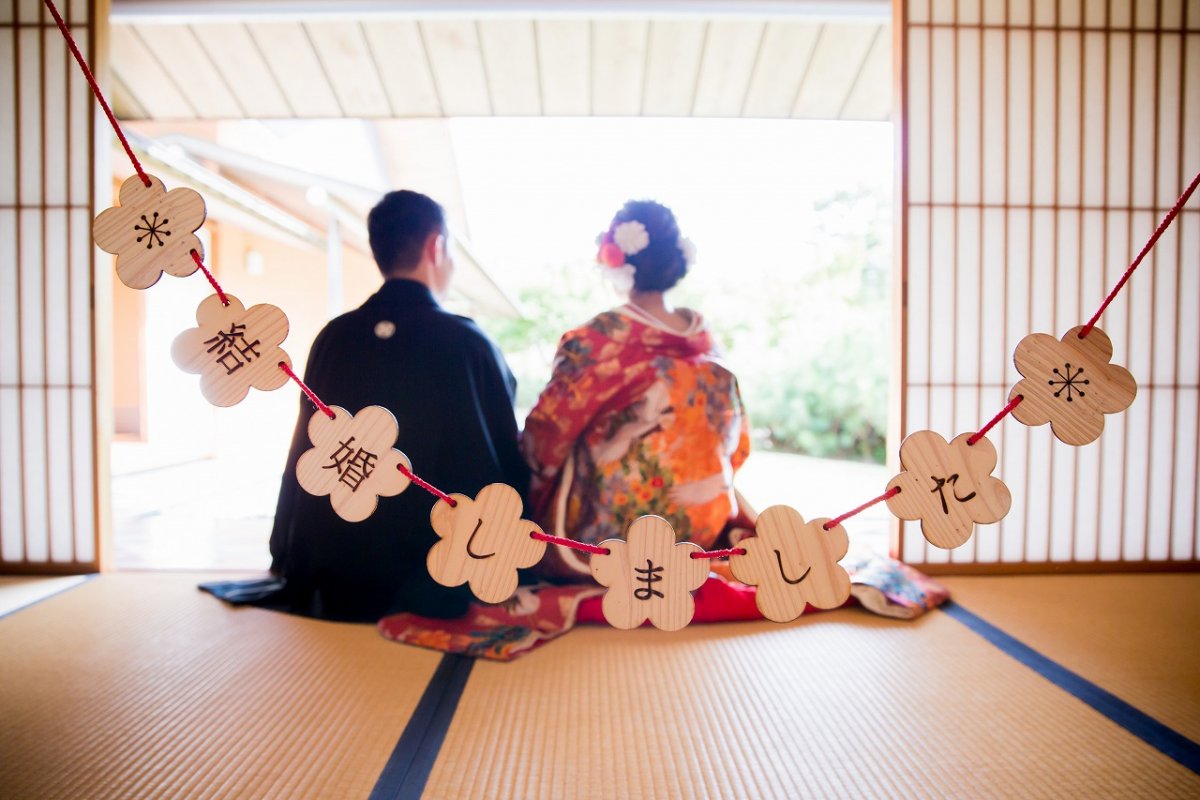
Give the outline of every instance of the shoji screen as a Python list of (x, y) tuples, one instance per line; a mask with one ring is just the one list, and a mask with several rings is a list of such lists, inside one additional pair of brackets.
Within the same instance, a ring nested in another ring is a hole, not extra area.
[[(915, 0), (897, 3), (902, 173), (902, 268), (904, 277), (902, 434), (930, 427), (947, 438), (977, 429), (1002, 408), (1018, 376), (1012, 362), (1013, 347), (1029, 332), (1061, 334), (1087, 321), (1200, 166), (1200, 3), (1195, 0)], [(1115, 344), (1114, 362), (1130, 368), (1140, 389), (1129, 411), (1108, 417), (1101, 439), (1079, 449), (1055, 441), (1047, 426), (1029, 429), (1009, 417), (989, 435), (1000, 453), (997, 473), (1013, 491), (1013, 507), (1001, 524), (979, 527), (971, 542), (951, 553), (926, 545), (914, 523), (900, 530), (902, 558), (935, 571), (1018, 571), (1189, 566), (1197, 561), (1198, 433), (1197, 383), (1200, 372), (1200, 196), (1195, 196), (1099, 323)]]
[[(0, 487), (0, 572), (65, 572), (93, 570), (97, 565), (96, 520), (95, 390), (92, 333), (93, 307), (91, 221), (93, 214), (93, 107), (90, 93), (54, 22), (38, 0), (0, 0)], [(86, 55), (94, 42), (89, 0), (62, 0), (59, 7)]]

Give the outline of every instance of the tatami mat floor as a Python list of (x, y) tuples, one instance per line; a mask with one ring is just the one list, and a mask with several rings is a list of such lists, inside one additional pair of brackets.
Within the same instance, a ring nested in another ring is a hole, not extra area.
[(439, 654), (398, 646), (381, 638), (370, 625), (344, 625), (293, 618), (257, 610), (231, 610), (194, 588), (198, 575), (108, 574), (0, 619), (0, 797), (36, 800), (55, 798), (366, 798), (438, 663)]
[(1200, 575), (1165, 574), (1161, 575), (1095, 575), (944, 578), (955, 601), (1070, 670), (1110, 692), (1195, 741), (1200, 743)]
[[(429, 798), (936, 797), (1199, 797), (1200, 775), (1184, 764), (1014, 659), (946, 612), (935, 612), (913, 622), (889, 621), (852, 609), (814, 615), (787, 625), (748, 623), (690, 627), (678, 633), (584, 627), (512, 664), (474, 663), (385, 641), (369, 626), (315, 622), (252, 609), (233, 610), (195, 589), (196, 574), (105, 574), (0, 619), (0, 798), (356, 798), (422, 795)], [(959, 605), (1177, 731), (1195, 751), (1200, 715), (1200, 575), (948, 579)]]

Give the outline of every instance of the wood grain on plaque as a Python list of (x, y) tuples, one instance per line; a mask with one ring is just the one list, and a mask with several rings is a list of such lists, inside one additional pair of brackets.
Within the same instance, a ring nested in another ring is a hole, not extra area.
[(737, 546), (746, 550), (745, 555), (731, 555), (729, 566), (735, 578), (743, 583), (757, 586), (756, 604), (766, 618), (779, 622), (787, 622), (801, 615), (807, 604), (824, 609), (840, 607), (848, 599), (851, 587), (848, 573), (838, 563), (846, 554), (849, 544), (847, 532), (840, 524), (825, 531), (826, 517), (806, 522), (798, 512), (788, 506), (778, 505), (765, 509), (758, 517), (755, 535), (741, 539)]
[(530, 537), (531, 532), (543, 533), (538, 525), (522, 517), (523, 503), (520, 493), (507, 485), (496, 483), (484, 487), (474, 499), (459, 493), (451, 495), (457, 505), (452, 506), (444, 500), (439, 500), (431, 511), (431, 525), (441, 539), (432, 546), (427, 557), (427, 567), (431, 576), (440, 584), (453, 587), (468, 582), (474, 595), (486, 603), (499, 603), (511, 597), (518, 585), (518, 569), (534, 566), (544, 555), (547, 543)]
[(644, 516), (631, 523), (626, 540), (610, 539), (600, 543), (610, 554), (592, 555), (590, 562), (592, 573), (598, 583), (609, 588), (602, 602), (602, 610), (607, 621), (618, 629), (636, 628), (648, 619), (654, 626), (664, 630), (678, 630), (690, 623), (696, 609), (691, 593), (703, 584), (708, 574), (707, 560), (690, 558), (692, 553), (704, 552), (702, 548), (692, 543), (678, 543), (670, 523), (658, 516)]
[(1084, 339), (1078, 338), (1083, 326), (1078, 326), (1067, 332), (1060, 340), (1046, 334), (1032, 334), (1021, 340), (1014, 353), (1015, 365), (1024, 378), (1012, 388), (1009, 401), (1021, 394), (1023, 400), (1011, 411), (1014, 418), (1026, 425), (1037, 426), (1050, 422), (1053, 435), (1066, 444), (1081, 446), (1095, 441), (1103, 431), (1105, 414), (1118, 413), (1128, 408), (1136, 397), (1137, 383), (1128, 369), (1110, 363), (1113, 353), (1112, 341), (1100, 328), (1093, 328)]
[(206, 217), (205, 203), (200, 194), (188, 188), (177, 188), (168, 192), (160, 179), (152, 175), (147, 176), (151, 183), (148, 188), (136, 174), (124, 181), (119, 191), (119, 204), (100, 213), (93, 222), (93, 237), (98, 247), (116, 256), (116, 271), (121, 281), (130, 288), (144, 289), (154, 285), (164, 272), (181, 278), (194, 274), (198, 267), (190, 251), (195, 250), (203, 261), (204, 247), (194, 232), (202, 226)]
[(905, 439), (900, 448), (901, 473), (889, 482), (888, 489), (899, 488), (900, 492), (886, 501), (891, 514), (906, 520), (921, 520), (921, 532), (931, 544), (946, 549), (956, 548), (970, 539), (975, 525), (996, 522), (1007, 514), (1011, 505), (1011, 495), (1006, 485), (991, 474), (997, 463), (996, 449), (985, 436), (972, 445), (967, 443), (973, 434), (963, 433), (948, 443), (936, 431), (917, 431)]
[(247, 310), (237, 297), (227, 294), (228, 306), (222, 304), (220, 297), (214, 293), (199, 304), (196, 314), (198, 327), (185, 330), (173, 342), (171, 352), (173, 360), (185, 372), (201, 375), (200, 386), (202, 394), (213, 405), (224, 407), (235, 405), (245, 398), (250, 388), (268, 391), (280, 388), (290, 378), (279, 366), (280, 362), (291, 365), (290, 357), (279, 346), (289, 333), (289, 322), (282, 310), (270, 304), (258, 304)]
[(397, 467), (400, 463), (411, 471), (411, 464), (403, 452), (393, 448), (398, 434), (398, 426), (391, 412), (380, 406), (369, 406), (354, 414), (339, 406), (329, 406), (335, 417), (331, 419), (322, 411), (315, 411), (309, 422), (308, 434), (313, 447), (301, 455), (296, 467), (297, 479), (303, 489), (316, 496), (329, 495), (334, 512), (349, 522), (359, 522), (374, 513), (380, 496), (389, 497), (403, 492), (411, 482)]

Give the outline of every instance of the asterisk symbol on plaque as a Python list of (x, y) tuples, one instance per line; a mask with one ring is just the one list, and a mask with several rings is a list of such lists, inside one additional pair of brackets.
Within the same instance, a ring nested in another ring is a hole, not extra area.
[(147, 249), (151, 249), (156, 242), (160, 247), (165, 246), (165, 237), (171, 236), (171, 231), (164, 227), (170, 222), (168, 218), (159, 219), (159, 212), (153, 211), (153, 219), (148, 220), (145, 214), (141, 215), (142, 224), (134, 226), (135, 231), (144, 231), (143, 235), (139, 236), (136, 241), (141, 242), (145, 240)]
[(196, 191), (186, 188), (177, 188), (168, 192), (158, 178), (151, 175), (147, 187), (137, 175), (127, 179), (119, 189), (119, 204), (104, 211), (93, 221), (93, 236), (98, 247), (116, 256), (116, 272), (121, 281), (131, 288), (144, 289), (154, 285), (164, 272), (179, 277), (191, 276), (198, 267), (192, 251), (202, 260), (204, 255), (203, 245), (194, 233), (203, 225), (206, 215), (204, 200)]
[(1059, 377), (1059, 381), (1052, 379), (1047, 382), (1051, 386), (1059, 385), (1061, 388), (1054, 392), (1054, 397), (1061, 397), (1063, 390), (1067, 392), (1066, 398), (1067, 402), (1073, 402), (1072, 391), (1076, 392), (1081, 398), (1086, 396), (1081, 387), (1090, 384), (1090, 379), (1080, 379), (1085, 370), (1081, 366), (1073, 373), (1071, 363), (1065, 363), (1065, 373), (1056, 368), (1052, 371)]
[(1103, 432), (1105, 415), (1120, 412), (1129, 407), (1136, 395), (1137, 385), (1132, 375), (1123, 367), (1109, 363), (1113, 354), (1112, 343), (1102, 329), (1093, 328), (1081, 339), (1082, 327), (1075, 327), (1058, 340), (1048, 334), (1030, 334), (1019, 343), (1014, 354), (1015, 367), (1023, 377), (1013, 388), (1009, 396), (1010, 401), (1020, 395), (1022, 399), (1013, 409), (1012, 416), (1024, 425), (1037, 426), (1049, 423), (1054, 436), (1068, 445), (1084, 445), (1094, 441)]

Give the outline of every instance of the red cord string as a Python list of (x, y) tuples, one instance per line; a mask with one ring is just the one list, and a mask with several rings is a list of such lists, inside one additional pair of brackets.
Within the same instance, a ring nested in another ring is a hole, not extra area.
[(745, 555), (747, 551), (743, 548), (729, 548), (710, 551), (698, 552), (700, 553), (693, 552), (689, 557), (693, 559), (714, 559), (723, 558), (735, 555)]
[[(42, 0), (50, 12), (142, 182), (149, 187), (151, 182), (134, 153), (81, 52), (52, 0)], [(1165, 216), (1140, 252), (1093, 316), (1083, 327), (1078, 335), (1082, 339), (1094, 328), (1096, 323), (1161, 236), (1174, 220), (1200, 183), (1199, 172)], [(607, 548), (536, 532), (530, 532), (531, 538), (557, 545), (595, 554), (610, 554)], [(887, 492), (824, 524), (823, 529), (829, 530), (874, 505), (901, 493), (898, 486)], [(332, 420), (335, 413), (305, 385), (285, 361), (277, 365), (298, 385), (312, 403)], [(972, 446), (982, 438), (1024, 399), (1019, 394), (982, 428), (967, 440)], [(457, 503), (454, 499), (417, 476), (401, 463), (396, 468), (417, 485), (454, 507)], [(713, 559), (746, 554), (744, 547), (691, 553), (692, 559)], [(223, 305), (229, 306), (228, 298), (209, 270), (204, 265), (197, 251), (192, 250), (191, 255), (217, 293)]]
[(1124, 286), (1134, 271), (1177, 215), (1200, 183), (1200, 173), (1197, 174), (1175, 204), (1165, 216), (1150, 238), (1124, 274), (1093, 316), (1079, 332), (1078, 336), (1081, 340), (1090, 332), (1108, 306)]
[(429, 483), (422, 479), (406, 467), (403, 463), (399, 463), (396, 468), (413, 483), (444, 501), (452, 507), (456, 507), (457, 503), (454, 499)]
[(977, 432), (967, 439), (967, 445), (974, 445), (981, 439), (997, 424), (1018, 405), (1024, 399), (1023, 395), (1018, 394), (994, 417)]
[(570, 539), (546, 534), (535, 531), (530, 531), (530, 537), (534, 539), (569, 548), (595, 554), (608, 555), (611, 551), (607, 548), (585, 543)]
[(100, 104), (138, 175), (145, 186), (151, 186), (151, 182), (131, 148), (124, 134), (89, 67), (59, 12), (51, 0), (44, 0), (44, 3), (51, 13), (94, 94)]
[(894, 487), (885, 493), (871, 500), (840, 516), (830, 520), (823, 524), (823, 529), (828, 531), (850, 518), (878, 503), (888, 499), (900, 493), (900, 487)]
[(229, 302), (228, 298), (215, 278), (209, 270), (204, 265), (197, 251), (193, 249), (190, 252), (195, 262), (215, 290), (224, 306), (229, 306)]
[(286, 362), (280, 361), (277, 366), (282, 370), (294, 381), (295, 381), (311, 402), (331, 419), (336, 419), (335, 413), (324, 403), (320, 399), (296, 374)]

